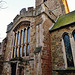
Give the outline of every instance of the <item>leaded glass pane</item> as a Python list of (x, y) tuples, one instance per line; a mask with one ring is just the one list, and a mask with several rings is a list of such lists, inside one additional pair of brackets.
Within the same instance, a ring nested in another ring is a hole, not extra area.
[(23, 56), (25, 56), (25, 46), (23, 46)]
[(29, 56), (29, 45), (27, 45), (26, 57), (27, 56)]
[(22, 44), (22, 40), (23, 34), (23, 30), (21, 30), (21, 37), (20, 44)]
[(28, 27), (28, 35), (27, 42), (29, 42), (30, 38), (30, 27)]
[(69, 36), (67, 35), (68, 34), (64, 35), (64, 41), (66, 53), (67, 61), (68, 67), (73, 67), (74, 65), (73, 60), (71, 47), (70, 42)]
[(24, 29), (24, 43), (26, 43), (26, 29)]
[(19, 45), (19, 39), (20, 33), (18, 31), (18, 34), (17, 45)]

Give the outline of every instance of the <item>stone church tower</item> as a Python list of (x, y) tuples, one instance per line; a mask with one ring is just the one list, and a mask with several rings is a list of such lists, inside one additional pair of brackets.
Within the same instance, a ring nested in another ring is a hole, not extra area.
[(51, 54), (50, 49), (51, 47), (50, 42), (50, 38), (49, 27), (51, 27), (54, 22), (55, 24), (55, 22), (58, 17), (63, 15), (67, 13), (66, 12), (65, 6), (62, 0), (36, 0), (35, 2), (36, 8), (34, 9), (33, 7), (29, 7), (27, 12), (26, 9), (27, 8), (23, 8), (20, 12), (21, 13), (17, 15), (13, 20), (14, 21), (10, 23), (7, 27), (7, 43), (5, 52), (4, 61), (8, 61), (6, 62), (4, 62), (3, 70), (3, 74), (1, 75), (52, 75), (52, 69)]

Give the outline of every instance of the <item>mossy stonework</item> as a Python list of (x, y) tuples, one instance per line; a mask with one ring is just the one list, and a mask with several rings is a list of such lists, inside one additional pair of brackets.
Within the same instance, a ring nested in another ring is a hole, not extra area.
[[(51, 39), (51, 50), (52, 64), (52, 68), (53, 70), (58, 72), (58, 75), (74, 75), (75, 73), (74, 72), (75, 68), (72, 68), (68, 67), (67, 62), (66, 56), (65, 47), (63, 39), (63, 35), (65, 32), (68, 33), (70, 40), (70, 42), (72, 50), (73, 59), (74, 65), (75, 63), (75, 58), (74, 60), (75, 56), (75, 50), (74, 52), (75, 46), (74, 47), (75, 43), (74, 39), (73, 34), (72, 34), (75, 28), (74, 26), (75, 24), (74, 22), (73, 24), (66, 26), (62, 28), (60, 28), (56, 30), (54, 30), (54, 31), (50, 33)], [(71, 73), (72, 70), (73, 73)]]

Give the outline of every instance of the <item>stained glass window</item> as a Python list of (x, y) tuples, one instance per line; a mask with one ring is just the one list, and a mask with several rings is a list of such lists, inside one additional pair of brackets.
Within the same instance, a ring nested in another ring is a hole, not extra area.
[(70, 40), (68, 34), (64, 35), (64, 41), (66, 53), (67, 61), (68, 67), (73, 67), (74, 66), (72, 53), (70, 42)]

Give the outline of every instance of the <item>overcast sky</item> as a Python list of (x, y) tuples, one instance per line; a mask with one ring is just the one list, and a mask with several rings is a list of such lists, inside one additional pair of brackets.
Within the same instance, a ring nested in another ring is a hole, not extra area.
[[(5, 9), (0, 9), (0, 41), (1, 43), (2, 39), (4, 39), (6, 35), (6, 29), (8, 24), (13, 21), (14, 17), (18, 14), (19, 14), (19, 12), (22, 8), (26, 8), (31, 6), (35, 6), (35, 0), (5, 0), (6, 2), (6, 4), (4, 4), (4, 7), (8, 7)], [(75, 10), (75, 0), (67, 0), (68, 2), (68, 3), (70, 10), (71, 11)]]

